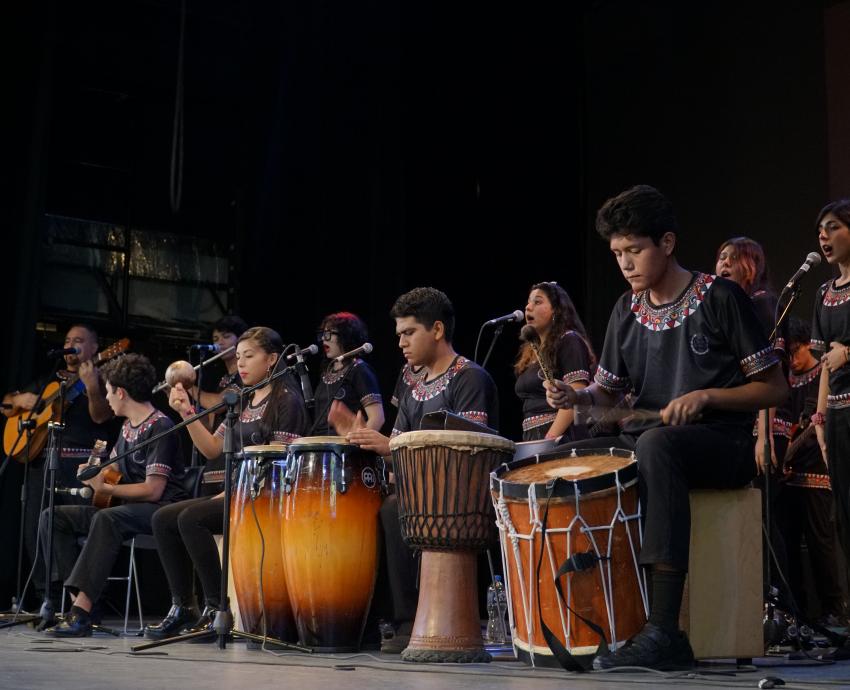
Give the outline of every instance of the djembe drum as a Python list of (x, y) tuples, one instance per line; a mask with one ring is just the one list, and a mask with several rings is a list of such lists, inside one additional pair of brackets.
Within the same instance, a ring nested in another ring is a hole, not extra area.
[(493, 519), (488, 492), (489, 474), (500, 464), (509, 461), (513, 456), (515, 443), (495, 435), (461, 431), (416, 431), (401, 434), (391, 440), (401, 531), (406, 543), (422, 552), (418, 605), (410, 643), (401, 655), (404, 660), (427, 662), (481, 662), (490, 660), (489, 654), (484, 650), (478, 609), (476, 552), (486, 549)]
[[(570, 654), (581, 656), (595, 654), (601, 638), (585, 621), (595, 623), (603, 632), (610, 648), (615, 649), (640, 630), (649, 614), (645, 582), (638, 563), (641, 541), (636, 463), (633, 452), (613, 448), (575, 450), (565, 453), (553, 452), (516, 461), (497, 469), (491, 476), (491, 494), (497, 515), (508, 600), (511, 631), (516, 656), (533, 665), (555, 666), (559, 665), (543, 634), (544, 623)], [(571, 558), (562, 580), (562, 600), (555, 585), (556, 573)]]

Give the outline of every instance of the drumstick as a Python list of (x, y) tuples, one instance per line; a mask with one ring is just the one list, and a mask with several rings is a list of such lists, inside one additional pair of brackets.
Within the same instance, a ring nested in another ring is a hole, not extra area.
[(539, 347), (540, 340), (539, 335), (535, 329), (528, 324), (520, 330), (520, 339), (529, 344), (542, 371), (545, 379), (551, 382), (554, 378), (542, 358)]

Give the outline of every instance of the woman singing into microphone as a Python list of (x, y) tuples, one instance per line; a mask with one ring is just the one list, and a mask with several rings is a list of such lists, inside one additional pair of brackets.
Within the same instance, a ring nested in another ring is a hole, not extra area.
[[(525, 310), (526, 321), (539, 335), (541, 356), (554, 377), (561, 379), (576, 389), (587, 387), (592, 379), (597, 361), (587, 337), (584, 327), (567, 292), (555, 282), (542, 282), (532, 286)], [(586, 436), (586, 428), (573, 426), (573, 409), (555, 411), (547, 404), (541, 369), (530, 344), (526, 342), (521, 347), (514, 367), (516, 378), (515, 391), (523, 405), (523, 441), (560, 438), (566, 434), (564, 441), (578, 440)]]
[(366, 427), (380, 431), (385, 421), (382, 399), (374, 371), (366, 362), (356, 356), (339, 361), (340, 356), (357, 348), (367, 341), (368, 335), (365, 323), (354, 313), (340, 312), (325, 316), (319, 329), (318, 338), (326, 358), (320, 380), (315, 392), (315, 403), (316, 417), (310, 435), (336, 435), (336, 431), (328, 418), (333, 401), (340, 401), (352, 414), (360, 412)]
[[(176, 635), (185, 628), (187, 632), (211, 629), (215, 612), (219, 605), (221, 567), (214, 535), (221, 534), (224, 508), (223, 493), (170, 504), (154, 513), (152, 527), (158, 550), (170, 587), (173, 605), (163, 622), (145, 628), (146, 638), (162, 639)], [(289, 390), (281, 377), (255, 390), (249, 399), (241, 401), (241, 413), (235, 425), (233, 434), (235, 450), (240, 451), (244, 445), (271, 443), (286, 443), (304, 434), (309, 424), (303, 399)], [(247, 329), (239, 338), (236, 351), (237, 367), (243, 385), (249, 387), (264, 381), (277, 369), (284, 348), (279, 334), (266, 326)], [(224, 423), (213, 434), (198, 420), (186, 427), (196, 447), (209, 460), (221, 455), (224, 439)], [(183, 386), (178, 383), (171, 390), (168, 404), (186, 420), (196, 412)], [(193, 602), (192, 568), (193, 564), (201, 581), (205, 606), (200, 616)]]

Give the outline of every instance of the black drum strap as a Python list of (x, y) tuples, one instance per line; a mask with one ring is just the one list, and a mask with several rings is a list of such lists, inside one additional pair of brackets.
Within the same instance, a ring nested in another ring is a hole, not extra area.
[[(589, 671), (592, 661), (592, 657), (578, 657), (571, 654), (552, 631), (548, 627), (543, 620), (541, 601), (538, 587), (537, 605), (538, 609), (538, 617), (543, 635), (551, 651), (561, 667), (568, 671), (583, 673)], [(572, 571), (588, 567), (587, 554), (577, 554), (564, 562), (560, 567), (555, 577), (554, 581), (559, 597), (565, 608), (597, 634), (600, 639), (597, 654), (607, 654), (608, 648), (604, 633), (597, 624), (574, 611), (567, 603), (562, 590), (561, 579), (564, 575)], [(536, 570), (536, 581), (540, 583), (540, 573), (545, 547), (549, 506), (550, 502), (560, 478), (556, 478), (548, 488), (541, 530), (541, 547)]]

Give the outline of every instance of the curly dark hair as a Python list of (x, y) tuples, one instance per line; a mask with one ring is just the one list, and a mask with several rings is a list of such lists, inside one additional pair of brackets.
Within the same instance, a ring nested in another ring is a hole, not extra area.
[(247, 323), (240, 317), (236, 315), (230, 314), (222, 317), (213, 324), (212, 330), (222, 333), (231, 333), (239, 338), (248, 328)]
[(629, 236), (629, 235), (650, 237), (657, 247), (662, 237), (669, 231), (679, 235), (679, 228), (674, 213), (672, 203), (656, 189), (648, 185), (637, 185), (607, 200), (599, 210), (596, 219), (596, 229), (599, 235), (608, 242), (613, 235)]
[(157, 382), (156, 370), (146, 356), (136, 353), (128, 353), (106, 363), (101, 369), (104, 379), (114, 388), (124, 388), (132, 399), (137, 402), (147, 402), (151, 400), (153, 395), (152, 391)]
[[(558, 340), (564, 336), (568, 331), (575, 331), (584, 341), (590, 355), (591, 361), (595, 366), (596, 357), (589, 340), (585, 328), (571, 299), (566, 291), (555, 282), (541, 282), (532, 286), (529, 292), (537, 290), (545, 294), (553, 309), (553, 320), (540, 350), (542, 357), (552, 371), (556, 370), (555, 357)], [(516, 376), (520, 374), (536, 359), (529, 343), (524, 343), (520, 348), (514, 368)]]
[(412, 317), (430, 331), (436, 322), (440, 321), (444, 324), (446, 342), (451, 343), (453, 338), (455, 323), (455, 314), (453, 305), (445, 293), (433, 287), (417, 287), (400, 296), (396, 301), (390, 313), (391, 318)]
[(816, 222), (816, 228), (819, 229), (821, 222), (826, 215), (831, 213), (837, 217), (840, 221), (850, 228), (850, 199), (844, 198), (832, 202), (826, 205), (819, 213)]
[(786, 347), (790, 353), (794, 345), (809, 345), (811, 338), (811, 326), (810, 322), (795, 316), (791, 316), (788, 323), (787, 340)]

